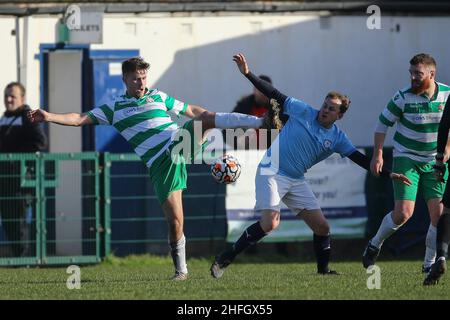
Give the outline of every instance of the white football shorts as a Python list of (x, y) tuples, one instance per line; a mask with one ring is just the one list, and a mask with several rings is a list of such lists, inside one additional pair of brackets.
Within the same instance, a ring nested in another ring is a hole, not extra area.
[(303, 210), (309, 210), (320, 209), (317, 199), (305, 179), (295, 179), (275, 173), (263, 176), (258, 168), (255, 180), (256, 190), (256, 201), (255, 210), (272, 210), (280, 212), (281, 201), (295, 214), (297, 214)]

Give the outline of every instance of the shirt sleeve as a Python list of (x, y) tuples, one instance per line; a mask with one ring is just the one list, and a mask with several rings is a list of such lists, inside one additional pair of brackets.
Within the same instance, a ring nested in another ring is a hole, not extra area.
[(113, 120), (113, 116), (114, 114), (110, 106), (109, 106), (105, 104), (103, 105), (95, 108), (87, 112), (87, 116), (92, 119), (93, 123), (98, 125), (112, 125)]
[(177, 116), (184, 114), (188, 106), (188, 104), (180, 101), (170, 96), (165, 93), (160, 91), (159, 93), (168, 111), (169, 111)]
[(343, 157), (347, 157), (351, 154), (357, 150), (353, 144), (344, 132), (340, 132), (339, 138), (334, 151), (340, 154), (342, 158)]
[(293, 116), (293, 117), (297, 116), (302, 116), (304, 115), (313, 108), (304, 102), (300, 100), (296, 99), (292, 97), (288, 97), (285, 102), (284, 105), (284, 113), (288, 115), (289, 116)]
[(398, 120), (402, 116), (404, 108), (404, 97), (402, 93), (401, 92), (397, 92), (395, 96), (391, 99), (379, 117), (379, 121), (383, 124), (389, 127), (392, 127)]

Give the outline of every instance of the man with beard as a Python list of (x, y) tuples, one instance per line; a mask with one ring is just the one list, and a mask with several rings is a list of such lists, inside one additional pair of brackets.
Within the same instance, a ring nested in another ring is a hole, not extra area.
[(436, 153), (438, 128), (446, 102), (450, 93), (450, 87), (435, 81), (436, 69), (436, 63), (433, 57), (428, 54), (421, 53), (414, 56), (410, 61), (410, 71), (411, 86), (398, 91), (390, 101), (380, 116), (374, 135), (374, 151), (371, 163), (371, 171), (377, 176), (383, 167), (383, 145), (388, 128), (397, 123), (396, 131), (394, 136), (393, 171), (406, 175), (414, 183), (410, 186), (393, 181), (395, 203), (394, 210), (390, 212), (384, 217), (377, 233), (369, 242), (363, 254), (363, 266), (367, 268), (374, 265), (384, 241), (403, 225), (413, 214), (418, 187), (420, 186), (429, 211), (431, 223), (426, 238), (426, 251), (422, 271), (428, 272), (435, 259), (436, 253), (436, 226), (443, 209), (441, 201), (444, 192), (446, 176), (440, 182), (433, 176), (433, 168)]

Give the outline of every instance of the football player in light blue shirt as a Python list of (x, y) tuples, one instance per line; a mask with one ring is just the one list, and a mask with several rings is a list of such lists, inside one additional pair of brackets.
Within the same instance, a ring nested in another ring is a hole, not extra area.
[[(322, 212), (315, 196), (304, 177), (305, 172), (315, 164), (325, 159), (335, 152), (350, 159), (365, 169), (370, 171), (370, 160), (356, 149), (346, 135), (334, 124), (337, 120), (341, 119), (349, 107), (350, 101), (346, 96), (336, 92), (328, 93), (320, 110), (316, 110), (302, 101), (282, 94), (269, 83), (257, 77), (250, 71), (243, 55), (238, 53), (233, 58), (241, 72), (252, 82), (255, 87), (269, 98), (273, 107), (274, 118), (279, 116), (278, 112), (283, 111), (289, 118), (278, 136), (264, 156), (258, 168), (256, 178), (256, 201), (255, 210), (261, 211), (261, 219), (247, 228), (243, 234), (232, 247), (226, 250), (217, 256), (211, 267), (211, 275), (215, 278), (220, 278), (226, 268), (235, 258), (238, 254), (267, 235), (279, 225), (281, 201), (298, 216), (302, 218), (314, 233), (313, 241), (317, 262), (317, 273), (322, 274), (339, 274), (335, 271), (329, 269), (330, 251), (330, 227)], [(408, 184), (412, 183), (405, 176), (383, 169), (381, 174)]]
[[(296, 179), (302, 179), (307, 170), (317, 163), (325, 159), (335, 152), (340, 154), (344, 157), (351, 155), (356, 149), (346, 135), (334, 124), (335, 114), (339, 109), (339, 105), (333, 106), (328, 104), (341, 95), (336, 92), (331, 92), (327, 97), (321, 111), (320, 112), (300, 100), (290, 97), (285, 100), (283, 106), (284, 113), (289, 116), (289, 121), (287, 121), (274, 144), (274, 148), (279, 147), (279, 156), (271, 157), (274, 150), (269, 149), (259, 167), (271, 167), (281, 175)], [(330, 124), (327, 128), (321, 124), (319, 117), (324, 121), (328, 121)], [(337, 115), (338, 119), (342, 117), (343, 113)], [(289, 143), (279, 143), (282, 141), (289, 141)]]

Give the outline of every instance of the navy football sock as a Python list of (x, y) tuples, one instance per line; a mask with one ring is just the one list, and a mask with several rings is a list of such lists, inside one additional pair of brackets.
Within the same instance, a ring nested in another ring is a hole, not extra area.
[(327, 273), (329, 270), (328, 266), (330, 258), (331, 247), (330, 242), (330, 235), (322, 236), (321, 236), (314, 234), (313, 239), (314, 251), (316, 256), (317, 262), (317, 269), (318, 273)]
[(443, 257), (447, 258), (448, 256), (448, 248), (450, 240), (450, 214), (448, 213), (444, 213), (440, 218), (438, 222), (437, 229), (437, 237), (436, 235), (437, 245), (436, 249), (437, 257), (435, 258)]
[(241, 236), (231, 248), (222, 254), (223, 258), (230, 261), (233, 261), (235, 257), (243, 251), (263, 238), (266, 234), (261, 227), (260, 222), (258, 221), (247, 228)]

